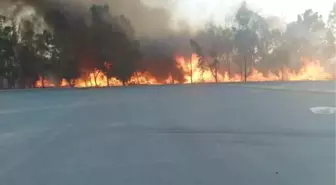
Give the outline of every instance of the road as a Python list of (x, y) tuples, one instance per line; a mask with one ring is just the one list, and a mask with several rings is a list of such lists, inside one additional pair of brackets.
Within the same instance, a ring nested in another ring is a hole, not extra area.
[[(334, 81), (321, 86), (321, 92), (304, 92), (312, 86), (316, 87), (318, 83), (310, 82), (305, 85), (263, 84), (250, 86), (242, 84), (168, 86), (115, 88), (107, 89), (54, 90), (0, 91), (0, 185), (7, 185), (192, 185), (335, 185), (335, 115), (326, 115), (315, 114), (310, 111), (310, 107), (323, 106), (335, 107), (335, 93), (323, 93), (323, 87), (334, 89)], [(271, 90), (263, 87), (276, 87), (300, 86), (300, 91)]]
[(257, 83), (250, 83), (245, 85), (245, 86), (263, 88), (269, 89), (269, 88), (277, 90), (289, 90), (300, 91), (319, 92), (324, 92), (328, 93), (332, 92), (336, 93), (336, 84), (334, 80), (334, 82), (328, 81), (310, 82), (308, 81), (304, 82), (301, 81), (297, 82), (277, 82)]

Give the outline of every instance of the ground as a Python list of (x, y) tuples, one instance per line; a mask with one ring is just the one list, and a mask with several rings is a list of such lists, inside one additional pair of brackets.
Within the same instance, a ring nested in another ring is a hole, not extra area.
[(268, 83), (168, 86), (137, 87), (101, 89), (4, 91), (0, 93), (0, 185), (7, 185), (193, 185), (318, 185), (335, 185), (335, 115), (321, 115), (312, 113), (310, 108), (318, 106), (335, 106), (335, 82), (303, 82), (301, 83)]

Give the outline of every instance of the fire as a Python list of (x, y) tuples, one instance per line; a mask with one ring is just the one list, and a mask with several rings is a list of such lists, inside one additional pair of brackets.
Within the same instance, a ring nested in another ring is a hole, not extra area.
[[(197, 55), (193, 54), (190, 61), (189, 61), (184, 57), (176, 57), (176, 59), (177, 63), (181, 66), (184, 72), (186, 81), (185, 83), (209, 83), (216, 82), (216, 79), (213, 73), (209, 69), (205, 69), (204, 71), (199, 67), (198, 66), (198, 59)], [(222, 73), (224, 74), (218, 73), (217, 76), (217, 81), (220, 82), (238, 82), (242, 80), (241, 76), (237, 74), (230, 77), (229, 76), (228, 72)]]
[[(86, 78), (80, 78), (76, 80), (75, 81), (75, 87), (105, 87), (110, 85), (113, 86), (121, 86), (122, 84), (120, 81), (114, 78), (110, 78), (108, 82), (107, 79), (106, 75), (98, 70), (96, 70), (93, 72), (88, 73), (88, 77)], [(68, 85), (69, 84), (65, 85), (68, 86)]]
[[(310, 61), (304, 58), (303, 64), (300, 70), (296, 71), (286, 68), (280, 70), (276, 73), (269, 72), (263, 73), (253, 68), (250, 70), (246, 76), (246, 81), (251, 81), (255, 82), (262, 81), (282, 81), (280, 80), (294, 81), (313, 80), (311, 81), (324, 80), (331, 80), (335, 77), (326, 70), (319, 61)], [(207, 68), (201, 69), (198, 65), (198, 58), (196, 54), (193, 54), (188, 61), (187, 57), (177, 56), (176, 59), (177, 65), (183, 70), (184, 74), (185, 83), (209, 83), (218, 82), (239, 82), (245, 80), (245, 75), (241, 73), (230, 74), (226, 71), (221, 71), (215, 72)], [(93, 70), (95, 71), (87, 73), (86, 77), (79, 78), (74, 81), (74, 87), (95, 87), (118, 86), (124, 85), (118, 79), (114, 78), (107, 79), (105, 74), (98, 70)], [(158, 82), (152, 75), (147, 72), (136, 72), (128, 82), (128, 84), (149, 85), (154, 85), (178, 83), (179, 82), (173, 80), (172, 76), (168, 77), (164, 82)], [(35, 85), (37, 87), (55, 87), (56, 85), (49, 80), (40, 78)], [(60, 87), (70, 87), (69, 83), (63, 78), (60, 83)]]
[(284, 75), (285, 76), (287, 76), (287, 79), (290, 81), (311, 80), (313, 81), (320, 80), (328, 80), (333, 79), (333, 75), (328, 73), (323, 66), (322, 67), (319, 61), (309, 61), (306, 59), (302, 59), (304, 60), (304, 64), (302, 68), (296, 73), (289, 70), (291, 69), (286, 69)]

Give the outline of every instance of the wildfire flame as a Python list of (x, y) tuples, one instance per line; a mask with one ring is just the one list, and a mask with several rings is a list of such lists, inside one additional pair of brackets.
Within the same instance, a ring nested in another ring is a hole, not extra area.
[[(253, 68), (250, 71), (246, 77), (246, 81), (258, 82), (259, 81), (279, 81), (283, 80), (292, 81), (297, 81), (310, 80), (314, 81), (323, 80), (331, 80), (335, 77), (330, 73), (326, 71), (319, 61), (314, 61), (304, 60), (303, 64), (300, 70), (297, 72), (288, 68), (284, 68), (276, 73), (270, 71), (265, 74)], [(198, 65), (198, 58), (196, 54), (193, 54), (190, 60), (182, 56), (177, 56), (176, 59), (177, 65), (183, 70), (184, 74), (185, 84), (196, 83), (211, 83), (216, 82), (216, 78), (214, 74), (210, 69), (206, 68), (202, 70)], [(87, 78), (79, 78), (74, 81), (74, 87), (95, 87), (118, 86), (122, 86), (123, 84), (115, 78), (110, 78), (107, 82), (107, 77), (103, 73), (98, 70), (88, 73)], [(150, 85), (154, 85), (178, 83), (170, 75), (163, 83), (157, 81), (153, 76), (146, 72), (136, 72), (128, 82), (128, 84)], [(217, 82), (239, 82), (245, 80), (245, 75), (241, 73), (232, 74), (230, 75), (227, 71), (225, 72), (217, 71)], [(56, 85), (49, 80), (40, 78), (35, 85), (37, 87), (55, 87)], [(63, 78), (60, 83), (60, 87), (70, 87), (69, 83)]]

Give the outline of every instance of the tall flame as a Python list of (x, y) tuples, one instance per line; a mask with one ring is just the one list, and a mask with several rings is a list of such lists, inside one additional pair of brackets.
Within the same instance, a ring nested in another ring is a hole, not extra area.
[[(214, 72), (208, 68), (203, 69), (198, 66), (198, 61), (199, 59), (196, 54), (193, 54), (190, 60), (182, 56), (177, 56), (176, 59), (177, 64), (183, 71), (185, 82), (182, 83), (203, 83), (224, 82), (239, 82), (244, 80), (256, 82), (259, 81), (279, 81), (281, 80), (294, 81), (313, 80), (311, 81), (324, 80), (331, 80), (335, 77), (330, 73), (326, 71), (319, 61), (315, 61), (303, 60), (303, 64), (300, 70), (296, 71), (286, 68), (280, 70), (276, 73), (269, 72), (263, 73), (254, 68), (252, 68), (246, 77), (242, 73), (230, 74), (227, 72), (218, 71), (215, 75)], [(115, 78), (111, 78), (108, 80), (104, 74), (98, 70), (94, 70), (88, 74), (86, 78), (79, 78), (74, 81), (75, 87), (96, 87), (117, 86), (122, 86), (121, 82)], [(163, 83), (156, 80), (156, 78), (147, 72), (136, 72), (127, 84), (152, 85), (178, 83), (173, 80), (172, 76), (169, 76)], [(38, 87), (55, 87), (55, 84), (45, 79), (39, 79), (34, 86)], [(63, 78), (60, 83), (60, 87), (70, 87), (69, 83)]]

